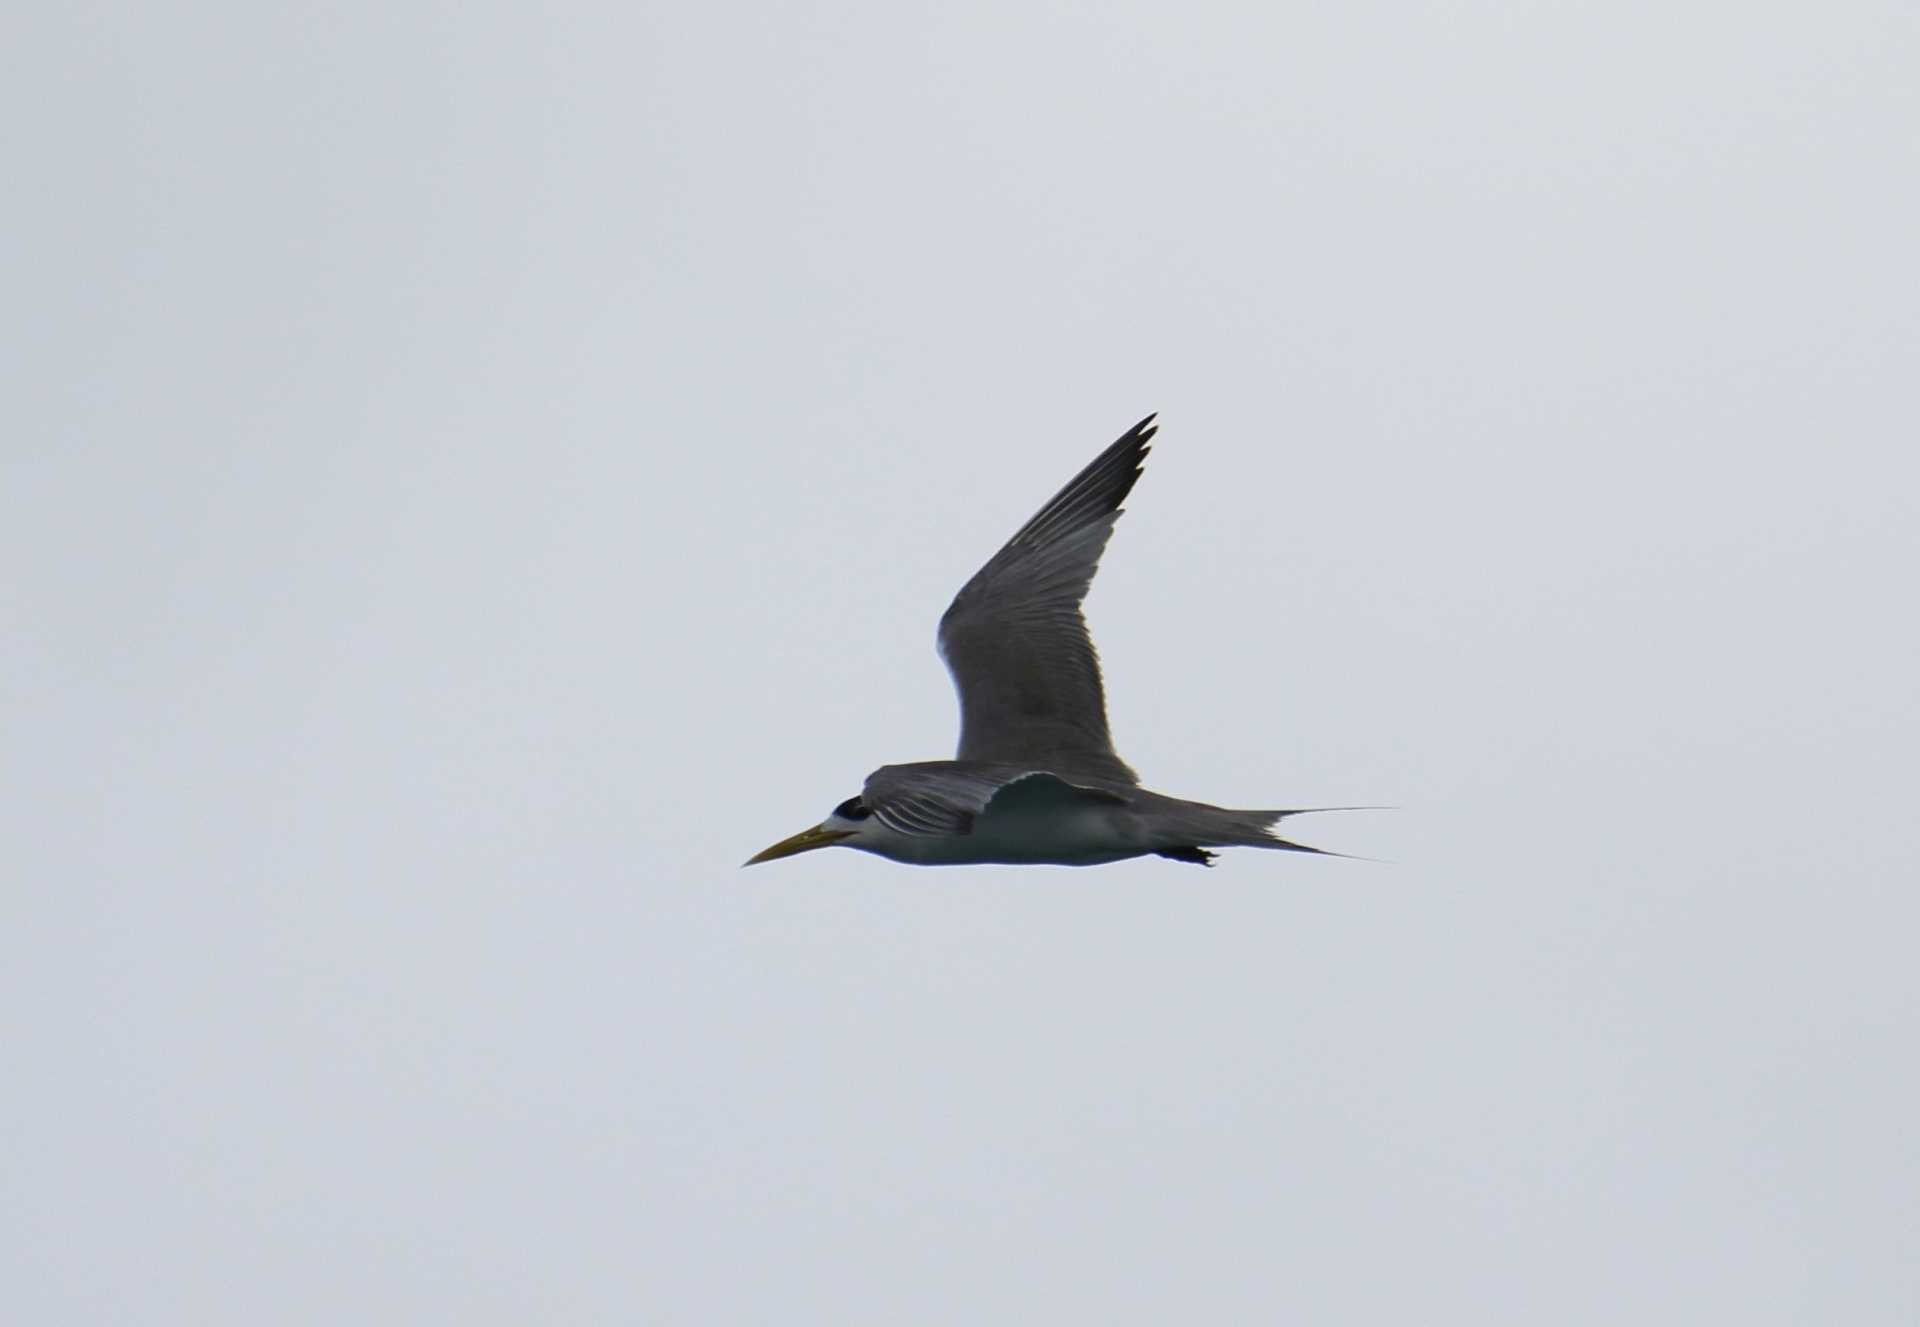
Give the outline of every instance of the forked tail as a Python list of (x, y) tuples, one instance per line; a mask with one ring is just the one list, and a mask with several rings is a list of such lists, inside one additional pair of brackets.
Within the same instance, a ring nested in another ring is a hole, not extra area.
[(1255, 847), (1349, 858), (1348, 854), (1318, 848), (1281, 837), (1274, 829), (1285, 819), (1298, 815), (1339, 811), (1383, 809), (1376, 807), (1351, 806), (1271, 810), (1240, 810), (1185, 804), (1177, 832), (1188, 842), (1158, 850), (1156, 855), (1210, 866), (1214, 854), (1207, 852), (1207, 848), (1238, 846)]

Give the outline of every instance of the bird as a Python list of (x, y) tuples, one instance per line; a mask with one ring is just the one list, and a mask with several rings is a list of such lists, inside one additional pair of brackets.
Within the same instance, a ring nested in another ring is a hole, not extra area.
[(962, 723), (955, 759), (883, 765), (822, 821), (761, 851), (742, 864), (749, 866), (829, 847), (853, 848), (901, 863), (926, 866), (972, 864), (1089, 866), (1148, 856), (1211, 867), (1218, 848), (1243, 846), (1342, 857), (1279, 836), (1274, 829), (1289, 816), (1357, 807), (1234, 810), (1148, 791), (1114, 750), (1107, 719), (1102, 676), (1081, 606), (1127, 498), (1138, 480), (1158, 428), (1157, 412), (1141, 420), (1086, 465), (963, 586), (941, 618), (936, 641), (958, 693)]

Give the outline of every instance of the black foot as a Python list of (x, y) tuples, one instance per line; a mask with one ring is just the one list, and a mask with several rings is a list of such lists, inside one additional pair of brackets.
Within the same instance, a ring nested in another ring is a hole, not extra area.
[(1157, 850), (1155, 855), (1171, 859), (1211, 867), (1217, 854), (1195, 846), (1165, 848)]

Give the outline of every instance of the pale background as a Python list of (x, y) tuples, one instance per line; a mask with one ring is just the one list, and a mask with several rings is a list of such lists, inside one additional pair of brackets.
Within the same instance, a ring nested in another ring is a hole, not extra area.
[[(39, 0), (7, 23), (3, 497), (5, 927), (0, 929), (0, 1316), (10, 1323), (1840, 1323), (1920, 1321), (1917, 487), (1920, 482), (1920, 23), (1911, 4), (1334, 5), (96, 5)], [(1122, 752), (1161, 790), (1247, 806), (1388, 801), (1402, 811), (1319, 820), (1302, 836), (1391, 864), (1230, 852), (1212, 873), (1158, 859), (1103, 868), (917, 871), (840, 850), (741, 872), (747, 854), (819, 818), (880, 762), (948, 755), (955, 708), (930, 642), (946, 598), (1057, 485), (1141, 414), (1165, 427), (1091, 600)]]

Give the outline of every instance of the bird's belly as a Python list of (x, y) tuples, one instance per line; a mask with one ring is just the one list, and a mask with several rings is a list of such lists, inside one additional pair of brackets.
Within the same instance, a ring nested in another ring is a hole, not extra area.
[(1151, 848), (1136, 839), (1124, 807), (1102, 803), (1084, 803), (1066, 807), (1002, 808), (996, 805), (976, 819), (971, 834), (951, 836), (900, 836), (886, 846), (899, 849), (883, 854), (922, 865), (963, 864), (1025, 864), (1098, 865), (1140, 855)]

